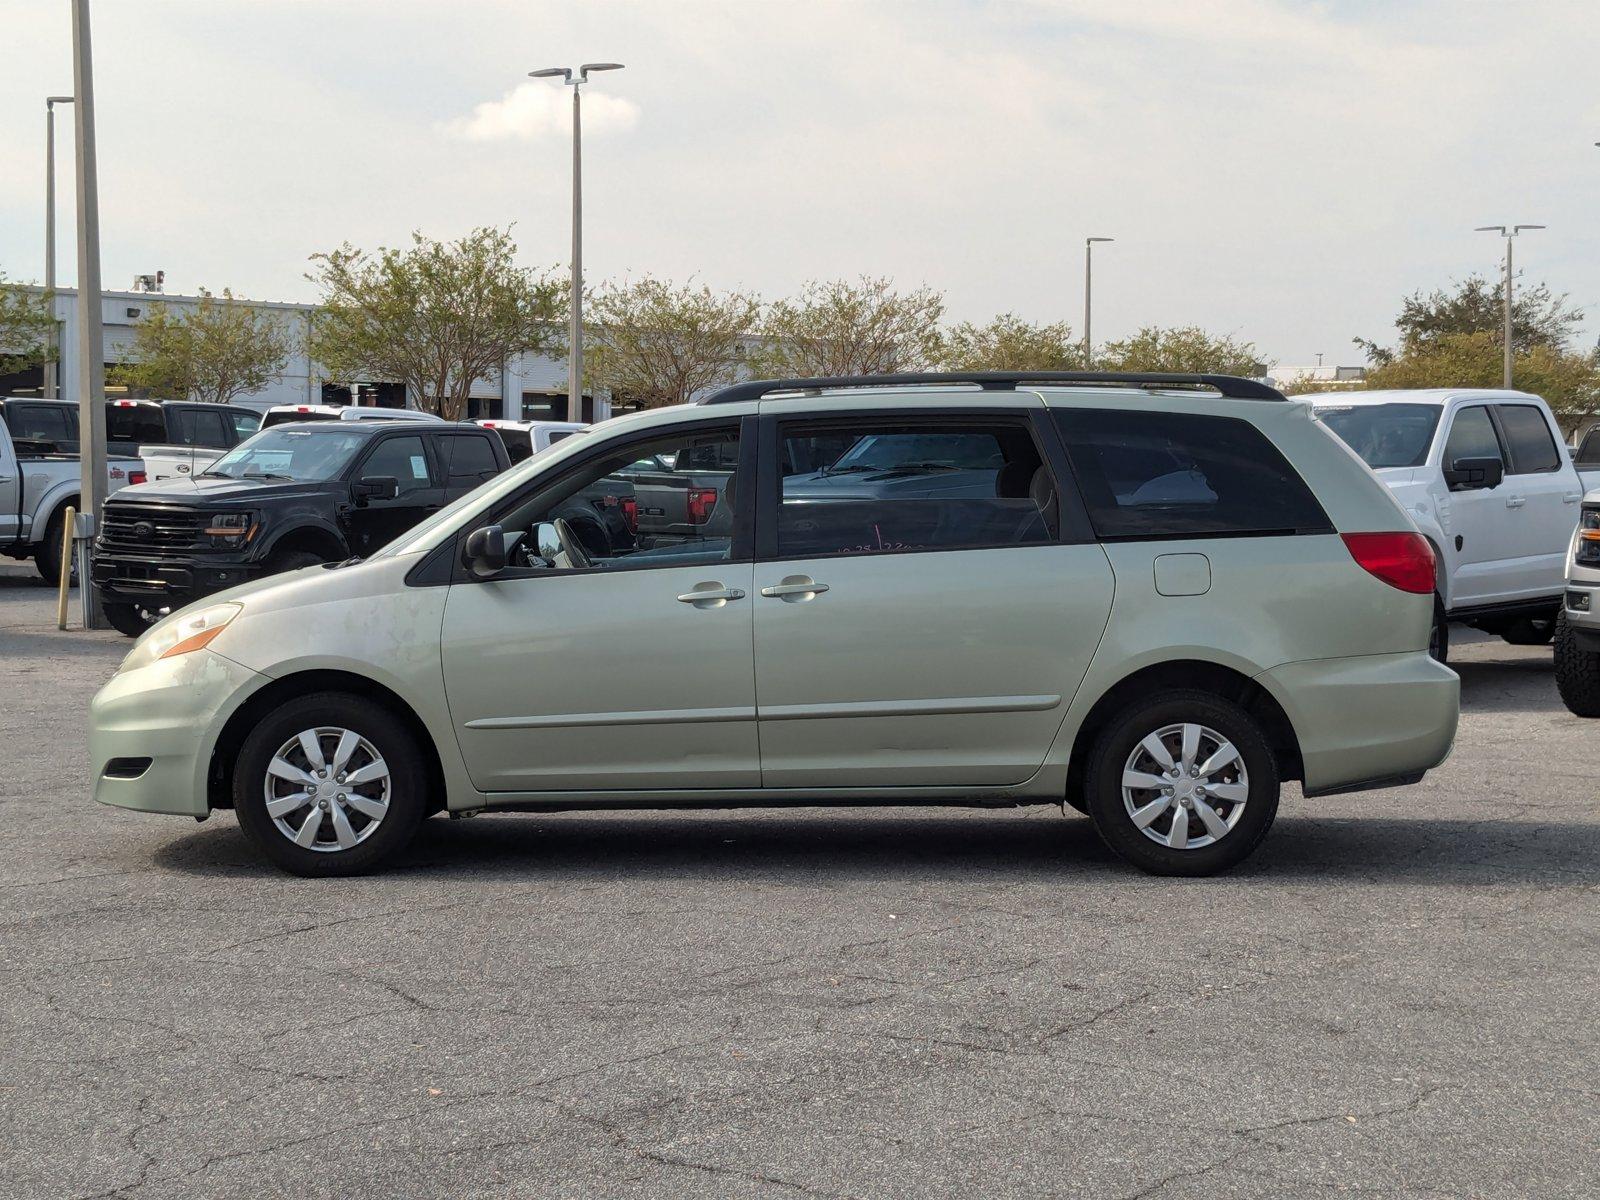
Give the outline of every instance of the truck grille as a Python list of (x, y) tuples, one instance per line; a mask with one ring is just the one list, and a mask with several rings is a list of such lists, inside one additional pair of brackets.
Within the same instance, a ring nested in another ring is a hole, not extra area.
[(113, 501), (107, 501), (99, 540), (100, 548), (107, 551), (127, 551), (150, 555), (158, 555), (188, 550), (201, 540), (207, 517), (203, 514), (152, 505)]

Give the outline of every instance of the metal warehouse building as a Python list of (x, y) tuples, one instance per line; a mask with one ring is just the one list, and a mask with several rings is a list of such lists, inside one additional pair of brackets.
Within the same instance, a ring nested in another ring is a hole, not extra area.
[[(405, 395), (403, 384), (384, 380), (328, 380), (303, 350), (306, 321), (317, 306), (284, 302), (238, 300), (251, 309), (276, 317), (289, 328), (294, 348), (282, 374), (260, 392), (239, 398), (235, 403), (261, 409), (284, 403), (355, 403), (393, 407), (417, 407), (417, 397)], [(523, 353), (509, 360), (491, 377), (474, 384), (469, 416), (535, 420), (602, 420), (612, 414), (607, 396), (584, 396), (582, 416), (569, 419), (566, 359)], [(197, 306), (199, 297), (144, 291), (106, 291), (101, 302), (107, 368), (130, 360), (134, 326), (159, 304), (181, 309)], [(55, 299), (56, 316), (61, 328), (60, 396), (75, 399), (78, 385), (76, 290), (58, 287)], [(42, 367), (8, 375), (0, 374), (0, 394), (40, 394), (43, 384)]]

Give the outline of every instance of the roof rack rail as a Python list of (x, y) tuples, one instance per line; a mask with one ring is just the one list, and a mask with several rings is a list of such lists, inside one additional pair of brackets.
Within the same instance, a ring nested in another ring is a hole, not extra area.
[(815, 392), (856, 388), (931, 385), (958, 383), (973, 384), (985, 391), (1013, 391), (1021, 384), (1084, 384), (1156, 388), (1209, 388), (1226, 398), (1285, 401), (1286, 397), (1277, 389), (1251, 379), (1223, 374), (1072, 371), (990, 371), (982, 372), (924, 372), (743, 381), (721, 389), (699, 402), (708, 405), (759, 399), (776, 392)]

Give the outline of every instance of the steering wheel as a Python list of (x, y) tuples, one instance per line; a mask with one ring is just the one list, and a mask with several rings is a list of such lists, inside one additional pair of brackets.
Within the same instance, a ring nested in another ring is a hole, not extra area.
[(556, 517), (553, 523), (563, 551), (568, 561), (569, 569), (586, 569), (593, 565), (581, 541), (576, 535), (568, 522), (564, 518)]

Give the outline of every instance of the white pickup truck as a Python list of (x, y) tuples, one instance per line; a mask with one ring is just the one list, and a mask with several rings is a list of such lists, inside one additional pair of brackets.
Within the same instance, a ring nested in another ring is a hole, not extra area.
[[(52, 582), (58, 581), (65, 509), (79, 505), (81, 463), (76, 453), (60, 452), (51, 440), (32, 437), (21, 438), (20, 454), (8, 427), (12, 418), (25, 418), (15, 410), (27, 401), (0, 401), (0, 552), (16, 560), (32, 557), (41, 576)], [(108, 457), (108, 494), (128, 485), (145, 481), (141, 460), (118, 455)]]
[(1367, 463), (1398, 499), (1433, 546), (1437, 559), (1436, 625), (1432, 650), (1442, 662), (1448, 654), (1448, 621), (1458, 621), (1518, 644), (1547, 644), (1553, 636), (1565, 585), (1565, 567), (1585, 488), (1547, 404), (1534, 394), (1494, 389), (1439, 389), (1356, 392), (1317, 397), (1314, 413)]

